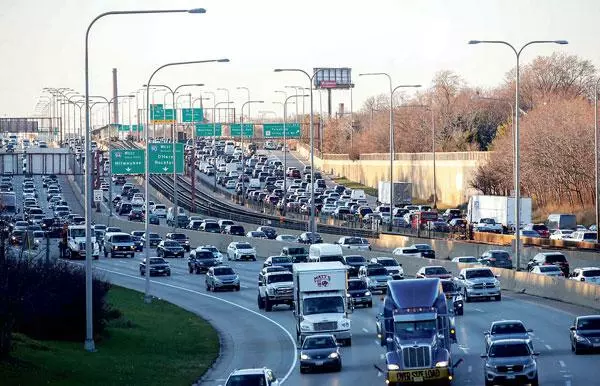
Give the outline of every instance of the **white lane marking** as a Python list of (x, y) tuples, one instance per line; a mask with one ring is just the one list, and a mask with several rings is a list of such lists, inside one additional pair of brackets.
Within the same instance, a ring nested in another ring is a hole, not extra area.
[(547, 350), (552, 350), (552, 347), (551, 346), (546, 344), (545, 346)]
[(374, 342), (376, 345), (380, 345), (380, 342), (378, 340), (374, 340)]
[[(282, 325), (266, 316), (243, 306), (224, 299), (179, 286), (151, 280), (152, 283), (180, 290), (223, 302), (251, 313), (272, 323), (281, 329), (289, 338), (294, 348), (293, 353), (293, 362), (288, 371), (281, 380), (280, 384), (283, 384), (291, 375), (295, 368), (297, 361), (297, 348), (295, 340), (289, 332)], [(99, 267), (95, 267), (96, 269), (108, 272), (142, 281), (146, 279), (140, 277), (122, 273)]]
[(380, 354), (380, 359), (383, 359), (381, 360), (385, 359), (385, 354)]
[(565, 386), (571, 386), (571, 381), (570, 380), (566, 380), (565, 382)]
[(471, 373), (473, 368), (471, 367), (473, 366), (468, 366), (468, 371), (467, 369), (468, 373)]
[(566, 366), (565, 362), (561, 360), (559, 360), (559, 365), (563, 368), (567, 367)]
[(468, 355), (469, 349), (467, 346), (459, 345), (459, 349), (463, 351), (466, 355), (467, 353)]
[(362, 328), (362, 331), (366, 333), (368, 333), (368, 330), (366, 328)]
[(380, 377), (382, 376), (382, 373), (378, 371), (377, 376)]
[(485, 311), (481, 309), (477, 308), (474, 308), (473, 310), (481, 313), (485, 313)]

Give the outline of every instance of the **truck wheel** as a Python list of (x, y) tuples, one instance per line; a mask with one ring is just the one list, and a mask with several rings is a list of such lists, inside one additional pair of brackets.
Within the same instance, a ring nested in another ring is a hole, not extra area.
[(194, 270), (193, 269), (190, 265), (188, 268), (189, 268), (189, 272), (190, 274), (193, 273)]
[(269, 312), (272, 311), (272, 306), (273, 306), (271, 302), (270, 302), (268, 297), (265, 297), (264, 303), (265, 311)]
[[(104, 257), (107, 258), (108, 257), (108, 253), (105, 249), (104, 251)], [(68, 251), (70, 251), (69, 249)]]
[(258, 294), (257, 297), (257, 304), (259, 309), (264, 309), (264, 303), (261, 297), (260, 298), (260, 294)]
[(465, 300), (465, 302), (469, 303), (471, 300), (467, 293), (466, 289), (465, 288), (463, 296)]

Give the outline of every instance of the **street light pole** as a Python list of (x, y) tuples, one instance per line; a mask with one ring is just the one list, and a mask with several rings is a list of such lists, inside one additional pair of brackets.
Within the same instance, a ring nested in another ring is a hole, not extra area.
[[(218, 88), (215, 90), (220, 91), (225, 91), (227, 96), (226, 100), (229, 105), (230, 101), (230, 93), (229, 89), (225, 88)], [(230, 118), (229, 109), (228, 107), (226, 115), (226, 122), (229, 123), (231, 122)]]
[[(241, 89), (245, 90), (247, 94), (247, 101), (250, 101), (250, 92), (249, 88), (243, 86), (235, 88), (239, 90)], [(251, 121), (251, 110), (249, 105), (248, 108), (248, 121)]]
[[(215, 145), (216, 141), (216, 115), (213, 111), (213, 146)], [(213, 192), (217, 192), (217, 173), (216, 166), (217, 166), (215, 163), (214, 179)], [(225, 104), (229, 105), (233, 103), (233, 101), (224, 101), (214, 104), (214, 112), (220, 104)], [(229, 107), (227, 110), (229, 111)]]
[(390, 188), (390, 221), (388, 227), (388, 231), (392, 231), (393, 223), (392, 219), (393, 219), (392, 215), (394, 208), (394, 193), (393, 176), (394, 154), (395, 149), (394, 138), (394, 118), (393, 114), (394, 110), (393, 103), (393, 95), (396, 90), (400, 88), (417, 88), (422, 86), (420, 85), (401, 85), (393, 88), (392, 79), (388, 73), (382, 72), (376, 73), (362, 73), (358, 76), (386, 76), (389, 82), (390, 100), (390, 110), (389, 114), (390, 130), (389, 136), (390, 148), (390, 170), (389, 174), (390, 180), (389, 184)]
[(557, 44), (564, 45), (569, 43), (565, 40), (541, 40), (531, 41), (522, 46), (518, 51), (513, 45), (505, 41), (493, 40), (470, 40), (467, 44), (502, 44), (507, 46), (514, 52), (516, 60), (515, 95), (515, 107), (514, 112), (515, 116), (514, 123), (514, 169), (515, 211), (515, 247), (514, 252), (516, 264), (516, 269), (520, 271), (520, 213), (521, 209), (520, 188), (520, 165), (519, 112), (520, 86), (519, 88), (520, 76), (520, 67), (519, 69), (520, 56), (524, 49), (529, 46), (535, 44)]
[(599, 136), (598, 129), (598, 87), (600, 82), (600, 78), (595, 82), (594, 95), (594, 150), (595, 172), (595, 201), (596, 223), (597, 243), (600, 243), (600, 210), (599, 175), (598, 144), (598, 140)]
[[(298, 94), (298, 89), (300, 89), (303, 87), (299, 86), (287, 85), (283, 87), (285, 88), (289, 88), (294, 89), (295, 94), (296, 98)], [(298, 122), (299, 122), (299, 114), (298, 105), (298, 101), (296, 101), (296, 112), (295, 121)]]
[[(241, 158), (242, 169), (241, 190), (242, 196), (241, 205), (245, 205), (245, 198), (244, 187), (245, 173), (243, 172), (244, 166), (244, 147), (243, 142), (244, 138), (243, 117), (243, 110), (244, 106), (254, 103), (261, 104), (265, 102), (261, 100), (249, 100), (242, 104), (240, 112), (240, 133), (241, 153), (242, 151)], [(250, 111), (250, 106), (248, 106), (248, 110)]]

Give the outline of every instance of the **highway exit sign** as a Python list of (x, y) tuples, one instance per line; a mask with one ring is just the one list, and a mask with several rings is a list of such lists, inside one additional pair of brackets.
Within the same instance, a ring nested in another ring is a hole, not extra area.
[(121, 149), (112, 149), (110, 152), (110, 156), (111, 174), (118, 175), (141, 174), (145, 173), (145, 163), (144, 161), (145, 151), (141, 149), (133, 149), (129, 150)]
[[(263, 136), (266, 138), (284, 138), (284, 123), (263, 123)], [(285, 138), (300, 138), (300, 123), (287, 123), (285, 126)]]
[(182, 111), (182, 122), (187, 123), (197, 122), (201, 122), (204, 120), (203, 109), (201, 108), (183, 108)]
[[(173, 174), (173, 144), (169, 143), (149, 143), (149, 173), (154, 174)], [(178, 142), (175, 149), (176, 151), (176, 173), (180, 174), (184, 174), (184, 145)]]
[(222, 136), (222, 124), (218, 123), (213, 124), (211, 123), (209, 124), (196, 124), (195, 126), (196, 132), (196, 136), (199, 137), (208, 137), (215, 136), (219, 137)]

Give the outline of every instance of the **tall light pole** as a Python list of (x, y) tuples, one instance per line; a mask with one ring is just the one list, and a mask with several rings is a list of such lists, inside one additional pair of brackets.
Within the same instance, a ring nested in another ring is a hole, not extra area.
[[(216, 141), (216, 114), (213, 112), (213, 146), (215, 145)], [(219, 105), (223, 104), (227, 104), (228, 106), (234, 102), (232, 101), (220, 101), (222, 102), (215, 103), (213, 106), (213, 111), (217, 111), (216, 110), (216, 109)], [(216, 166), (215, 168), (214, 177), (213, 192), (217, 192), (217, 175)]]
[[(247, 95), (247, 101), (250, 101), (251, 96), (250, 95), (250, 91), (248, 87), (240, 86), (241, 87), (236, 87), (237, 90), (245, 90)], [(251, 110), (249, 105), (248, 107), (248, 121), (252, 120), (251, 119)]]
[(594, 96), (594, 150), (595, 172), (595, 201), (596, 223), (597, 243), (600, 243), (600, 210), (599, 175), (598, 144), (598, 139), (599, 135), (598, 130), (598, 87), (600, 82), (600, 78), (595, 81)]
[[(203, 60), (180, 62), (174, 62), (165, 64), (157, 68), (150, 76), (148, 81), (145, 86), (146, 88), (146, 108), (148, 123), (151, 119), (149, 107), (149, 91), (152, 84), (152, 79), (160, 70), (168, 67), (217, 62), (229, 62), (229, 59), (213, 59), (211, 60)], [(146, 129), (145, 136), (146, 153), (145, 156), (145, 180), (144, 178), (145, 196), (148, 200), (149, 184), (149, 165), (150, 161), (149, 152), (150, 148), (149, 143), (148, 132)], [(145, 303), (151, 303), (150, 290), (150, 279), (149, 268), (147, 268), (145, 284)], [(149, 237), (146, 237), (145, 253), (146, 263), (149, 267), (150, 250)], [(149, 235), (149, 216), (145, 216), (145, 232), (146, 236)], [(176, 171), (175, 143), (173, 146), (173, 167), (175, 173)], [(177, 217), (177, 207), (175, 202), (174, 205), (175, 211)], [(176, 178), (176, 173), (173, 174)]]
[[(303, 89), (302, 88), (301, 86), (289, 85), (285, 85), (284, 88), (287, 88), (294, 89), (295, 94), (296, 96), (299, 95), (298, 92), (299, 89)], [(298, 122), (299, 122), (299, 116), (298, 103), (296, 100), (296, 112), (295, 121)]]
[(516, 60), (515, 95), (515, 105), (514, 112), (515, 116), (514, 123), (514, 169), (515, 211), (515, 248), (514, 252), (516, 264), (516, 269), (520, 271), (520, 213), (521, 209), (520, 190), (520, 164), (519, 115), (520, 97), (519, 93), (520, 71), (519, 64), (520, 60), (520, 56), (524, 49), (529, 46), (535, 44), (555, 44), (564, 45), (569, 43), (565, 40), (539, 40), (531, 41), (525, 44), (518, 50), (511, 44), (505, 41), (495, 40), (470, 40), (467, 44), (502, 44), (507, 46), (514, 52)]
[[(244, 138), (243, 115), (243, 110), (246, 105), (255, 104), (262, 104), (265, 102), (261, 100), (249, 100), (242, 104), (240, 112), (240, 134), (241, 152), (242, 150), (241, 159), (242, 169), (241, 190), (242, 196), (241, 205), (245, 205), (244, 183), (245, 179), (245, 173), (243, 173), (244, 165), (244, 144), (243, 142)], [(250, 111), (250, 106), (248, 106), (248, 110)]]
[[(229, 89), (225, 88), (218, 88), (215, 90), (219, 91), (223, 91), (225, 92), (227, 96), (226, 100), (229, 105), (230, 101), (230, 93)], [(229, 109), (228, 107), (226, 115), (226, 122), (229, 123), (231, 122), (230, 118)]]
[[(393, 178), (394, 156), (395, 149), (394, 140), (394, 118), (393, 114), (394, 110), (393, 99), (393, 95), (396, 90), (400, 88), (418, 88), (422, 85), (401, 85), (394, 88), (392, 82), (392, 78), (388, 73), (382, 72), (378, 72), (374, 73), (362, 73), (358, 76), (383, 76), (387, 77), (389, 82), (390, 100), (390, 111), (389, 115), (390, 127), (389, 139), (390, 145), (390, 171), (389, 175), (390, 179), (390, 216), (393, 212), (394, 208), (394, 184)], [(389, 231), (392, 231), (393, 221), (390, 221), (388, 228)]]
[[(324, 68), (316, 70), (311, 76), (305, 71), (301, 69), (275, 69), (274, 72), (298, 72), (302, 73), (307, 76), (309, 81), (310, 91), (310, 142), (311, 152), (310, 156), (311, 166), (311, 183), (314, 187), (315, 180), (314, 179), (314, 125), (313, 98), (313, 80), (316, 75), (324, 69)], [(311, 200), (310, 227), (310, 232), (316, 232), (315, 211), (315, 192), (313, 187), (311, 191)]]

